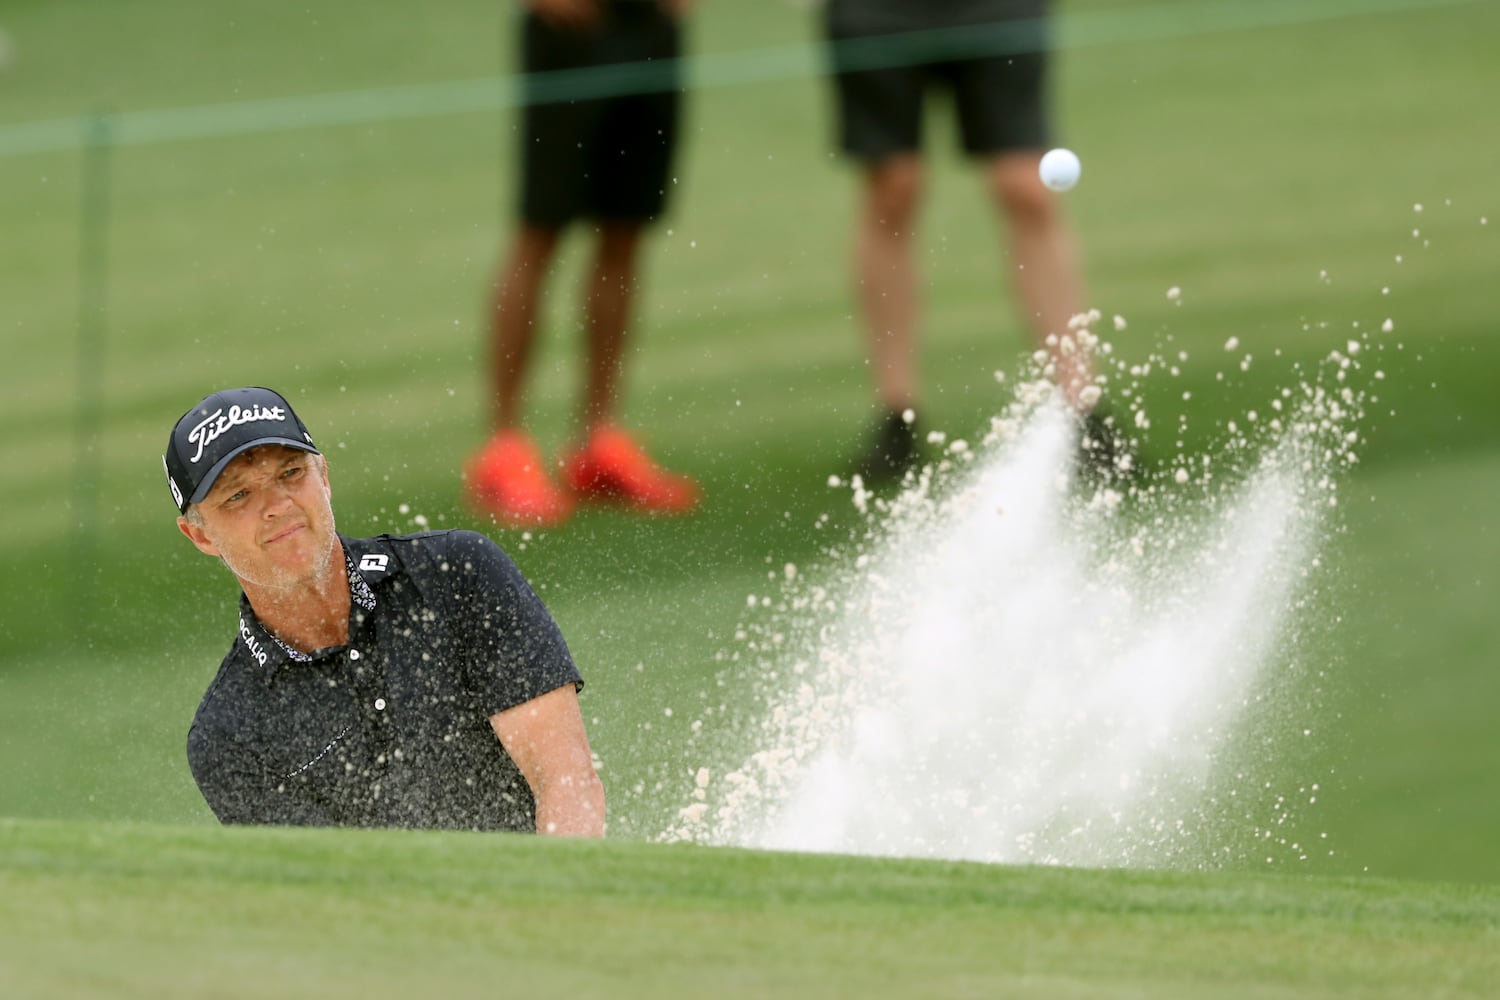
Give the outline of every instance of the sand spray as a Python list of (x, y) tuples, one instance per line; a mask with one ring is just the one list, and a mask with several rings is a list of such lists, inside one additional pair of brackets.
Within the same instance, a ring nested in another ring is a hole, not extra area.
[[(1155, 449), (1150, 469), (1131, 468), (1129, 457), (1100, 476), (1079, 469), (1077, 418), (1062, 405), (1052, 379), (1056, 340), (1014, 381), (996, 373), (1010, 400), (979, 443), (930, 436), (940, 455), (889, 498), (833, 477), (861, 514), (862, 529), (814, 568), (785, 566), (770, 594), (750, 595), (739, 636), (765, 705), (741, 759), (687, 768), (682, 806), (661, 839), (793, 850), (1095, 866), (1203, 866), (1246, 844), (1304, 858), (1315, 848), (1280, 834), (1292, 804), (1242, 769), (1243, 728), (1264, 715), (1264, 699), (1298, 663), (1310, 600), (1321, 578), (1320, 544), (1335, 517), (1341, 472), (1357, 461), (1365, 394), (1353, 384), (1379, 378), (1360, 339), (1330, 353), (1316, 372), (1299, 372), (1261, 408), (1226, 423), (1216, 447), (1202, 454)], [(1175, 377), (1186, 353), (1126, 365), (1094, 331), (1100, 316), (1078, 316), (1061, 348), (1091, 352), (1098, 375), (1089, 393), (1102, 401), (1122, 441), (1155, 444), (1140, 388), (1154, 379)], [(1232, 362), (1248, 367), (1250, 358), (1233, 339), (1223, 345)], [(1303, 805), (1317, 800), (1316, 784), (1292, 792)]]

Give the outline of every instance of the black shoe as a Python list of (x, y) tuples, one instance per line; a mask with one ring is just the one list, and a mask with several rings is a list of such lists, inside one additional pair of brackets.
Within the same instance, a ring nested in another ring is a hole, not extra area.
[(1114, 417), (1094, 410), (1082, 419), (1076, 454), (1077, 469), (1084, 480), (1093, 485), (1099, 486), (1126, 481), (1136, 473), (1137, 456), (1115, 424)]
[(889, 411), (881, 420), (875, 430), (871, 444), (854, 464), (854, 472), (870, 483), (890, 481), (901, 478), (907, 470), (918, 464), (921, 456), (915, 421), (908, 421), (901, 411)]

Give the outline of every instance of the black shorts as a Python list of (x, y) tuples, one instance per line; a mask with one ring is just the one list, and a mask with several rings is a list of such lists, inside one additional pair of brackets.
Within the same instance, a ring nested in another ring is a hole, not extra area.
[[(520, 214), (528, 223), (559, 227), (580, 216), (602, 220), (648, 221), (663, 213), (671, 184), (670, 171), (676, 143), (681, 96), (679, 68), (681, 26), (654, 3), (618, 2), (604, 4), (605, 21), (593, 31), (557, 30), (529, 12), (524, 18), (521, 35), (525, 73), (521, 139)], [(633, 92), (577, 99), (567, 96), (571, 86), (596, 92), (614, 87)], [(635, 64), (612, 76), (607, 68), (616, 64)]]
[(869, 161), (921, 149), (924, 104), (930, 88), (947, 89), (953, 97), (964, 150), (973, 155), (1045, 149), (1050, 143), (1047, 103), (1048, 36), (1045, 1), (945, 4), (917, 0), (829, 0), (825, 25), (830, 46), (842, 150)]

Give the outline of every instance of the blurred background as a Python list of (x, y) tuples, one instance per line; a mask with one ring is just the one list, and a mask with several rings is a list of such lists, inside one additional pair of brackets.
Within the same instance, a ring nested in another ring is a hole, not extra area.
[[(827, 487), (872, 419), (871, 394), (847, 267), (856, 175), (836, 153), (817, 11), (776, 0), (703, 0), (690, 21), (687, 114), (671, 214), (653, 234), (627, 381), (627, 418), (664, 460), (700, 478), (708, 498), (699, 514), (669, 521), (592, 510), (553, 532), (503, 531), (462, 504), (458, 470), (487, 434), (486, 309), (512, 208), (516, 5), (505, 0), (445, 0), (435, 4), (8, 0), (0, 5), (0, 415), (5, 445), (0, 484), (0, 815), (211, 824), (183, 760), (186, 726), (232, 635), (234, 581), (178, 535), (159, 460), (172, 421), (211, 388), (264, 383), (287, 394), (330, 457), (340, 528), (351, 535), (457, 526), (487, 530), (507, 548), (553, 610), (590, 684), (583, 703), (611, 797), (613, 835), (648, 838), (668, 823), (699, 759), (729, 752), (755, 712), (736, 638), (747, 604), (786, 563), (812, 565), (860, 523), (844, 494)], [(1064, 0), (1059, 6), (1054, 123), (1085, 169), (1064, 205), (1083, 245), (1089, 305), (1129, 321), (1111, 340), (1125, 358), (1187, 350), (1178, 379), (1141, 383), (1158, 427), (1188, 429), (1150, 444), (1210, 449), (1226, 421), (1263, 402), (1351, 338), (1390, 324), (1362, 451), (1325, 544), (1326, 586), (1297, 628), (1317, 659), (1314, 737), (1271, 742), (1266, 754), (1293, 784), (1318, 780), (1324, 793), (1297, 821), (1337, 847), (1296, 870), (1471, 881), (1500, 880), (1500, 726), (1500, 639), (1490, 627), (1500, 595), (1494, 279), (1500, 264), (1500, 132), (1496, 119), (1500, 6), (1460, 0), (1304, 0), (1300, 2)], [(928, 426), (973, 437), (1008, 400), (993, 371), (1014, 368), (1032, 347), (1011, 300), (1000, 241), (945, 113), (927, 136), (932, 182), (920, 236), (927, 305), (922, 347)], [(534, 429), (549, 452), (571, 438), (578, 378), (580, 253), (569, 243), (553, 283), (531, 401)], [(725, 704), (721, 726), (693, 732), (693, 709)], [(1247, 371), (1225, 360), (1230, 337), (1257, 359)]]

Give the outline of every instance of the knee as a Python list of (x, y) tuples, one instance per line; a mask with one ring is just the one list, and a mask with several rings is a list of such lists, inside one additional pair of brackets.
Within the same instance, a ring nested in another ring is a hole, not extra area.
[(871, 222), (891, 232), (904, 233), (912, 229), (923, 194), (923, 178), (919, 163), (914, 160), (901, 159), (871, 167), (868, 174), (867, 191), (867, 212)]
[(1043, 185), (1033, 165), (1028, 163), (1023, 165), (1010, 164), (998, 165), (989, 172), (988, 178), (991, 197), (1000, 211), (1014, 223), (1041, 226), (1053, 224), (1058, 216), (1058, 207), (1055, 195)]
[(511, 260), (519, 266), (540, 268), (548, 265), (556, 250), (560, 240), (560, 229), (524, 223), (516, 232), (511, 249)]
[(600, 225), (597, 236), (597, 259), (601, 265), (617, 269), (625, 269), (633, 267), (644, 230), (644, 224), (633, 222), (607, 222)]

